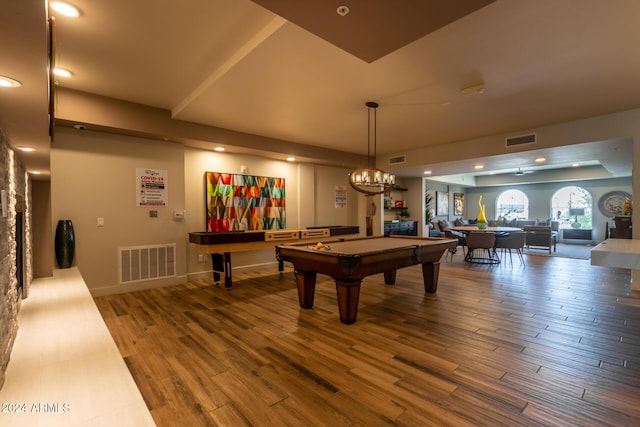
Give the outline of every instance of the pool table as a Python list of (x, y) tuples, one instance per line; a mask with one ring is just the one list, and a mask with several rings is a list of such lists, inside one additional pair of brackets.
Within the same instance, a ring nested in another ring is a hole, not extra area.
[(405, 236), (361, 238), (329, 243), (325, 248), (317, 249), (315, 245), (300, 245), (280, 244), (275, 247), (278, 260), (291, 262), (294, 268), (300, 306), (305, 309), (313, 308), (316, 279), (317, 273), (328, 275), (335, 280), (340, 318), (342, 323), (351, 324), (356, 321), (361, 282), (364, 277), (379, 273), (384, 273), (385, 284), (395, 284), (396, 269), (418, 264), (422, 266), (425, 293), (436, 293), (439, 271), (439, 262), (446, 249), (457, 247), (457, 240), (438, 238), (422, 238)]

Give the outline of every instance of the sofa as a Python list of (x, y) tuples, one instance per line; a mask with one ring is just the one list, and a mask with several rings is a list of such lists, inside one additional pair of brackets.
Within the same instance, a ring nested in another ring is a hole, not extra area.
[(469, 225), (471, 221), (459, 218), (453, 221), (445, 220), (433, 220), (430, 227), (429, 232), (429, 237), (444, 237), (444, 231), (449, 229), (454, 226)]

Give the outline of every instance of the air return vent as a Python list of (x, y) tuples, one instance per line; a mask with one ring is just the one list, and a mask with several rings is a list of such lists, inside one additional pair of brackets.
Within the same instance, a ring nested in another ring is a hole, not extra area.
[(536, 142), (536, 134), (527, 134), (529, 135), (525, 135), (513, 137), (507, 137), (506, 140), (506, 147), (508, 147), (527, 144), (535, 144)]
[(175, 243), (171, 244), (146, 246), (125, 247), (119, 248), (119, 270), (120, 284), (167, 277), (175, 276)]
[(406, 161), (406, 157), (405, 155), (401, 155), (401, 156), (390, 157), (388, 160), (388, 164), (392, 165), (395, 164), (405, 163)]

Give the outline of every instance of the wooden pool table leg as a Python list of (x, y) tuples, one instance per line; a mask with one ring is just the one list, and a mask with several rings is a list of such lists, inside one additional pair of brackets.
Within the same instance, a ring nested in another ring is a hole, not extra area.
[(422, 267), (424, 287), (426, 293), (435, 293), (437, 289), (440, 263), (438, 262), (429, 262), (427, 263), (422, 263)]
[(393, 269), (395, 270), (386, 271), (383, 273), (384, 275), (385, 284), (389, 285), (393, 285), (395, 284), (396, 276), (396, 272), (397, 270)]
[(316, 272), (301, 272), (296, 270), (294, 273), (296, 278), (299, 300), (299, 304), (301, 308), (309, 309), (313, 307), (315, 290), (316, 278)]
[(340, 319), (342, 323), (351, 324), (356, 321), (358, 306), (361, 281), (347, 283), (336, 280), (336, 287), (338, 304)]

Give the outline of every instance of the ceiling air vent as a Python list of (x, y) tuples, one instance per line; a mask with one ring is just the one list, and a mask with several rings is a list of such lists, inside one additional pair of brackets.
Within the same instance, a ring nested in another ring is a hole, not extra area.
[(390, 157), (388, 160), (388, 164), (390, 165), (404, 163), (406, 162), (406, 155), (402, 155), (400, 156)]
[(525, 135), (514, 137), (507, 137), (506, 140), (506, 147), (510, 147), (519, 145), (528, 144), (535, 144), (536, 142), (536, 134), (527, 134), (529, 135)]

